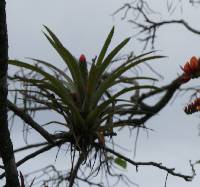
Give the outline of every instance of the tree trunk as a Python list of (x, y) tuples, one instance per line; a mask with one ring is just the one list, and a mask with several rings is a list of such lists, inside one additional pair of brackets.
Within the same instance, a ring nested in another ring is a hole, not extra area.
[(5, 170), (6, 182), (6, 187), (20, 187), (19, 183), (17, 170), (13, 151), (13, 146), (10, 137), (9, 128), (8, 130), (7, 111), (7, 91), (8, 93), (7, 84), (7, 75), (8, 63), (7, 65), (8, 57), (8, 40), (7, 33), (6, 14), (5, 7), (6, 3), (5, 0), (0, 0), (0, 152), (3, 162)]

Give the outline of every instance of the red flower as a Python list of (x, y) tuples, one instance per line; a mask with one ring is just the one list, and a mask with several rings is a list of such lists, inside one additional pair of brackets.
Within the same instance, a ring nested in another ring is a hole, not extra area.
[(85, 84), (85, 86), (88, 79), (88, 72), (86, 59), (85, 55), (81, 54), (81, 56), (80, 56), (78, 65), (79, 65), (81, 75)]
[(194, 55), (190, 60), (190, 65), (191, 71), (195, 71), (193, 72), (198, 71), (200, 70), (200, 66), (199, 59), (197, 59)]
[(198, 59), (196, 58), (198, 57), (193, 56), (188, 63), (187, 61), (186, 63), (183, 68), (182, 66), (181, 68), (184, 72), (185, 74), (190, 75), (194, 74), (195, 73), (200, 71), (200, 60)]
[(79, 57), (79, 62), (86, 62), (86, 58), (84, 54), (81, 54), (80, 59)]
[(200, 111), (200, 98), (197, 98), (196, 100), (185, 107), (184, 110), (186, 114), (190, 114)]
[(195, 78), (199, 76), (198, 73), (200, 73), (200, 59), (196, 59), (198, 58), (194, 56), (192, 57), (191, 58), (189, 62), (185, 62), (187, 63), (182, 67), (181, 68), (183, 71), (184, 72), (182, 76), (180, 77), (181, 83), (185, 83), (189, 81), (191, 78)]

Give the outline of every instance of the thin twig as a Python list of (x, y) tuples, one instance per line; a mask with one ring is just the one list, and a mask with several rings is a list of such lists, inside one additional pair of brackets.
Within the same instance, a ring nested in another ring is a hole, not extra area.
[(175, 168), (169, 168), (165, 166), (162, 165), (162, 163), (150, 162), (136, 162), (130, 159), (115, 151), (107, 147), (104, 147), (105, 150), (115, 155), (120, 158), (125, 160), (131, 164), (137, 167), (136, 168), (137, 170), (138, 166), (153, 166), (165, 171), (170, 174), (174, 176), (176, 176), (182, 178), (186, 181), (191, 181), (193, 179), (194, 175), (186, 175), (179, 173), (175, 172)]

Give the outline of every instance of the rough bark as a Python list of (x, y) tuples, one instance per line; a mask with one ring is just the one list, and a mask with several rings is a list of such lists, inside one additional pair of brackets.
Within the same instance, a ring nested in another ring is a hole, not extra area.
[(6, 12), (5, 10), (6, 4), (5, 0), (0, 0), (0, 152), (4, 166), (5, 170), (6, 178), (6, 187), (20, 187), (19, 183), (17, 170), (13, 151), (13, 146), (10, 137), (9, 128), (8, 130), (7, 111), (7, 91), (8, 93), (7, 84), (7, 75), (8, 63), (7, 65), (8, 57), (8, 42), (7, 31), (6, 16)]

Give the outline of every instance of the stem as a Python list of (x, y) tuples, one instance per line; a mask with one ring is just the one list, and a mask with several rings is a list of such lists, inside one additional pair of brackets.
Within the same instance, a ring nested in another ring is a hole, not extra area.
[(77, 175), (78, 170), (80, 166), (84, 160), (85, 156), (84, 158), (84, 153), (81, 153), (79, 157), (75, 167), (71, 174), (70, 175), (69, 187), (72, 187), (74, 183), (74, 181)]
[(7, 34), (6, 13), (6, 9), (5, 11), (6, 4), (5, 0), (0, 0), (0, 95), (0, 138), (0, 151), (5, 170), (6, 178), (6, 187), (20, 187), (19, 183), (17, 170), (14, 156), (13, 147), (10, 137), (10, 133), (8, 129), (7, 110), (7, 91), (8, 93), (7, 84), (7, 76), (8, 62), (7, 64), (8, 58), (8, 39)]

